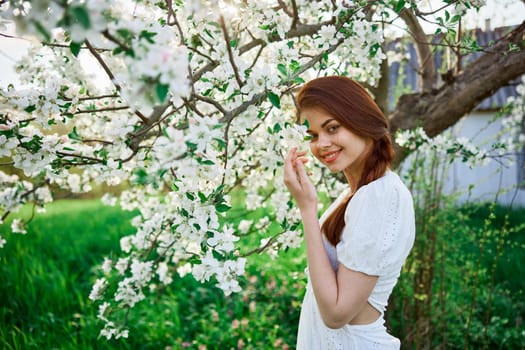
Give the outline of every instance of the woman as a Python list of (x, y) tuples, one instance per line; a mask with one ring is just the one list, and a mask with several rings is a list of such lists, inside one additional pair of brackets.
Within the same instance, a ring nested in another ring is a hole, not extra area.
[(389, 169), (394, 155), (386, 118), (365, 90), (357, 83), (347, 78), (334, 76), (315, 79), (304, 85), (297, 95), (298, 117), (307, 121), (311, 153), (332, 172), (343, 172), (349, 186), (318, 220), (318, 199), (316, 191), (305, 171), (306, 153), (291, 148), (285, 159), (284, 170), (284, 181), (300, 209), (304, 230), (307, 254), (309, 279), (302, 307), (298, 332), (297, 349), (400, 349), (400, 341), (387, 333), (383, 317), (389, 296), (396, 283), (403, 264), (413, 244), (415, 232), (413, 202), (409, 191), (396, 174)]

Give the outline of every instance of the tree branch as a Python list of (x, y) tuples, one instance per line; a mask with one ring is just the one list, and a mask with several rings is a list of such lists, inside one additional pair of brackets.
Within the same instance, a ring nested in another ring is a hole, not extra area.
[[(331, 46), (326, 50), (313, 57), (310, 61), (305, 64), (299, 69), (295, 73), (294, 75), (290, 77), (288, 81), (284, 82), (282, 85), (286, 86), (290, 86), (296, 78), (319, 62), (325, 55), (330, 53), (334, 51), (345, 41), (342, 37), (338, 42)], [(226, 123), (233, 118), (245, 111), (249, 106), (254, 105), (265, 99), (267, 95), (268, 91), (264, 91), (257, 94), (253, 95), (251, 99), (244, 102), (239, 106), (230, 111), (227, 111), (221, 119), (220, 122), (222, 123)]]
[[(85, 40), (86, 45), (91, 53), (99, 63), (102, 67), (103, 69), (114, 85), (118, 92), (121, 92), (121, 86), (117, 83), (115, 82), (115, 78), (113, 74), (105, 62), (96, 49), (92, 46), (88, 40)], [(141, 113), (138, 111), (133, 112), (145, 123), (147, 124), (148, 123), (148, 119)]]
[(110, 111), (115, 111), (120, 110), (129, 109), (129, 106), (121, 106), (117, 107), (108, 107), (99, 109), (89, 110), (79, 110), (73, 114), (79, 114), (94, 113)]
[[(114, 43), (125, 51), (130, 51), (131, 49), (130, 47), (119, 40), (114, 36), (107, 30), (106, 30), (102, 32), (103, 36), (105, 37), (110, 41)], [(87, 39), (86, 42), (87, 44)]]
[[(333, 24), (336, 22), (332, 19), (333, 20), (326, 21), (316, 24), (298, 24), (297, 26), (286, 33), (285, 38), (282, 38), (277, 34), (269, 36), (268, 41), (269, 43), (286, 39), (290, 39), (298, 37), (307, 36), (312, 35), (318, 32), (321, 27), (325, 25)], [(193, 74), (193, 78), (192, 81), (195, 82), (199, 80), (204, 74), (216, 68), (221, 63), (214, 61), (209, 63)], [(265, 40), (261, 39), (255, 39), (250, 42), (239, 47), (238, 51), (240, 55), (260, 45), (264, 47), (268, 44)]]
[(235, 78), (238, 84), (239, 88), (241, 88), (244, 84), (244, 83), (239, 74), (239, 71), (237, 66), (236, 65), (233, 54), (231, 45), (231, 41), (225, 23), (224, 18), (221, 14), (220, 19), (220, 24), (223, 34), (228, 54), (230, 62), (231, 65), (234, 72)]
[[(78, 98), (78, 101), (85, 101), (102, 99), (107, 98), (116, 98), (120, 96), (116, 94), (108, 94), (106, 95), (94, 96), (90, 96), (82, 97)], [(59, 94), (60, 99), (64, 100), (65, 101), (72, 101), (73, 99), (69, 97)]]
[(435, 87), (436, 79), (436, 71), (434, 65), (432, 53), (428, 44), (428, 39), (416, 17), (411, 9), (405, 8), (398, 13), (407, 25), (410, 34), (414, 39), (415, 46), (419, 64), (418, 72), (420, 73), (420, 78), (419, 83), (420, 91), (427, 92), (431, 91)]
[(296, 0), (291, 0), (292, 4), (293, 16), (293, 20), (291, 26), (291, 30), (295, 29), (300, 22), (299, 18), (298, 9), (296, 2)]
[[(484, 54), (464, 68), (463, 72), (454, 77), (453, 83), (445, 84), (438, 89), (431, 92), (426, 92), (404, 95), (400, 97), (395, 110), (389, 117), (392, 135), (398, 130), (407, 130), (422, 126), (429, 137), (435, 136), (454, 124), (467, 113), (474, 109), (478, 104), (491, 95), (500, 87), (519, 77), (525, 73), (525, 43), (523, 39), (525, 35), (525, 21), (491, 47), (493, 52)], [(404, 151), (398, 147), (396, 158), (396, 165), (405, 155)]]

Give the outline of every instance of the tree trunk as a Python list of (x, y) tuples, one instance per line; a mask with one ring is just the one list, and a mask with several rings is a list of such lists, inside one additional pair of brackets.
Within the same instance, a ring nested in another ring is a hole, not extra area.
[[(390, 121), (391, 132), (393, 137), (398, 130), (412, 129), (421, 126), (430, 137), (436, 136), (455, 123), (466, 114), (473, 110), (478, 104), (491, 95), (498, 89), (524, 74), (525, 74), (525, 21), (498, 41), (495, 45), (487, 49), (486, 53), (471, 63), (461, 72), (437, 89), (427, 92), (408, 94), (401, 96), (394, 111), (388, 117)], [(397, 147), (395, 166), (406, 156), (406, 151)]]

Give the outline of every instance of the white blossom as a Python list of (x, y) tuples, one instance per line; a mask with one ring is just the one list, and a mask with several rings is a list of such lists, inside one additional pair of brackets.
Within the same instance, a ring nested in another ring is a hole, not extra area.
[(215, 248), (216, 251), (224, 253), (228, 253), (234, 250), (234, 242), (238, 241), (239, 237), (235, 236), (234, 233), (233, 227), (225, 225), (222, 232), (214, 232), (214, 237), (207, 239), (208, 244)]
[(109, 274), (111, 271), (113, 265), (113, 261), (112, 260), (105, 257), (103, 262), (101, 266), (102, 271), (106, 274)]
[(89, 296), (89, 299), (93, 301), (100, 299), (103, 295), (108, 284), (108, 281), (104, 278), (100, 278), (98, 279), (97, 279), (93, 286)]
[[(103, 260), (96, 273), (105, 277), (96, 280), (89, 297), (99, 305), (98, 318), (105, 322), (100, 334), (109, 340), (128, 336), (129, 331), (116, 320), (122, 308), (132, 308), (163, 284), (171, 283), (175, 272), (182, 277), (190, 273), (198, 281), (212, 281), (227, 295), (241, 290), (238, 278), (244, 274), (246, 259), (238, 257), (236, 248), (242, 236), (254, 230), (272, 257), (281, 249), (301, 246), (300, 211), (290, 204), (290, 196), (281, 180), (283, 155), (292, 147), (303, 147), (306, 128), (293, 121), (295, 102), (291, 95), (305, 81), (319, 75), (342, 74), (374, 86), (380, 77), (380, 62), (387, 56), (382, 52), (383, 32), (353, 1), (296, 1), (299, 24), (313, 27), (322, 24), (316, 32), (297, 37), (288, 34), (295, 18), (276, 8), (274, 0), (176, 1), (171, 4), (177, 17), (176, 26), (166, 8), (149, 1), (131, 3), (127, 0), (47, 1), (11, 1), (2, 6), (1, 29), (7, 19), (15, 21), (17, 32), (34, 43), (16, 64), (20, 84), (0, 88), (0, 153), (23, 178), (0, 171), (0, 212), (17, 212), (24, 204), (34, 201), (40, 210), (53, 199), (50, 187), (78, 194), (89, 192), (94, 188), (108, 188), (119, 195), (103, 194), (102, 203), (136, 213), (130, 222), (135, 232), (120, 239), (120, 255)], [(493, 154), (483, 150), (466, 140), (437, 137), (431, 139), (420, 129), (399, 133), (396, 142), (410, 150), (450, 152), (471, 165), (487, 162)], [(523, 135), (514, 132), (522, 120), (524, 85), (519, 85), (513, 111), (503, 122), (504, 130), (512, 130), (513, 140), (505, 139), (495, 152), (505, 153), (517, 146), (515, 141), (523, 142)], [(240, 186), (244, 194), (245, 213), (263, 208), (269, 215), (256, 219), (245, 215), (236, 225), (227, 210), (238, 203), (229, 196)], [(309, 164), (308, 169), (320, 192), (336, 198), (344, 187), (334, 179), (323, 179), (319, 165)], [(268, 230), (276, 221), (287, 228), (270, 242)], [(11, 231), (25, 233), (24, 221), (14, 218)], [(399, 46), (388, 58), (405, 59), (406, 54)], [(221, 14), (225, 20), (230, 43), (218, 24)], [(82, 18), (65, 18), (75, 5)], [(454, 5), (459, 12), (467, 2), (461, 1)], [(41, 45), (34, 38), (50, 41), (51, 45)], [(0, 236), (0, 249), (7, 241)], [(386, 5), (377, 3), (379, 13)]]
[(254, 220), (243, 220), (245, 219), (241, 220), (238, 226), (239, 231), (244, 234), (248, 233), (248, 232), (252, 225), (253, 221)]
[(14, 219), (11, 224), (11, 229), (13, 233), (27, 234), (26, 228), (26, 225), (24, 221), (20, 219), (16, 218), (18, 219)]

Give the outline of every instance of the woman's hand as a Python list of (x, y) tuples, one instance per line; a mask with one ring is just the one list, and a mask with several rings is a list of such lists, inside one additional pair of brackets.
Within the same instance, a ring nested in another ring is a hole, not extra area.
[(299, 152), (296, 148), (292, 148), (287, 154), (284, 160), (284, 182), (294, 198), (298, 206), (301, 211), (312, 211), (314, 215), (317, 215), (317, 208), (318, 200), (317, 193), (306, 172), (304, 165), (308, 160), (305, 156), (307, 152)]

